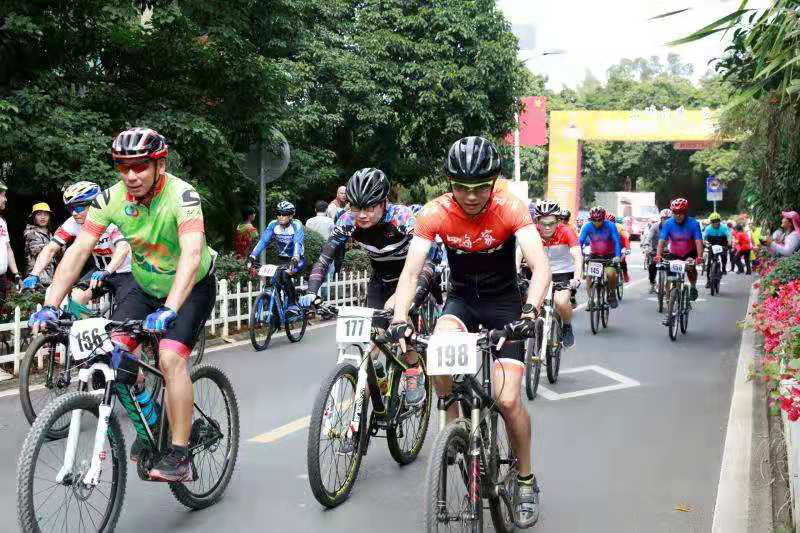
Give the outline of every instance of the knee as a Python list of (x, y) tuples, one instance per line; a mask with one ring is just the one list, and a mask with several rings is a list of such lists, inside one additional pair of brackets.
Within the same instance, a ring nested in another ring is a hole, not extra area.
[(521, 395), (506, 395), (504, 394), (497, 398), (496, 401), (498, 408), (504, 413), (512, 413), (522, 408)]
[(161, 350), (159, 356), (159, 364), (162, 371), (166, 376), (175, 376), (187, 372), (188, 367), (186, 359), (185, 359), (175, 352), (168, 350)]

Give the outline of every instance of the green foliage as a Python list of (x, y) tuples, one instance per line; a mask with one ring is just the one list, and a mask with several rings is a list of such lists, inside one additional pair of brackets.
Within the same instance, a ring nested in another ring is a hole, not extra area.
[(44, 300), (44, 293), (39, 291), (26, 291), (20, 292), (13, 286), (9, 288), (4, 306), (0, 310), (0, 323), (14, 322), (14, 311), (15, 307), (19, 306), (21, 319), (26, 320), (36, 309), (37, 305), (43, 304)]
[(372, 267), (370, 259), (365, 251), (354, 247), (346, 252), (343, 262), (342, 270), (349, 272), (357, 272), (366, 271), (371, 275), (372, 271)]
[(761, 282), (762, 289), (765, 293), (772, 294), (779, 288), (787, 283), (797, 279), (800, 274), (800, 254), (795, 253), (776, 262), (774, 269), (764, 276)]

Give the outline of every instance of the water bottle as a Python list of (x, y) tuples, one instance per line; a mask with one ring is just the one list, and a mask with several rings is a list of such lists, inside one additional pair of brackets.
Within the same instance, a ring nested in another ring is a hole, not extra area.
[(156, 430), (156, 425), (158, 421), (158, 406), (152, 397), (149, 390), (144, 387), (137, 384), (134, 388), (135, 398), (141, 410), (142, 415), (145, 421), (150, 427), (154, 435)]
[(381, 395), (386, 395), (388, 391), (388, 382), (386, 373), (385, 368), (381, 360), (375, 360), (373, 363), (377, 378), (377, 382), (381, 393)]

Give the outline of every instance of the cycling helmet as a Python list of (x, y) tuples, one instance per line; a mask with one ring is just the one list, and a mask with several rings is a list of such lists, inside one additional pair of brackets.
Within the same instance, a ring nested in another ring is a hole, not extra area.
[(569, 221), (571, 217), (571, 213), (570, 210), (566, 209), (562, 209), (561, 212), (560, 217), (566, 221)]
[(660, 211), (660, 218), (670, 218), (672, 215), (672, 211), (671, 213), (670, 209), (664, 209)]
[(100, 187), (94, 183), (86, 181), (80, 181), (66, 188), (63, 194), (63, 201), (66, 206), (90, 202), (101, 192)]
[(534, 208), (533, 213), (535, 217), (552, 216), (559, 216), (561, 213), (561, 209), (559, 205), (555, 202), (547, 200), (538, 200)]
[(589, 219), (593, 221), (603, 221), (606, 217), (606, 213), (605, 209), (599, 206), (597, 206), (592, 208), (589, 212)]
[(482, 182), (499, 174), (501, 167), (501, 160), (497, 148), (488, 140), (479, 136), (469, 136), (456, 141), (449, 150), (444, 166), (445, 174), (450, 178), (460, 182), (469, 183)]
[(717, 222), (721, 221), (721, 216), (716, 211), (709, 216), (709, 222)]
[(607, 213), (605, 218), (610, 222), (616, 222), (616, 216), (612, 213)]
[(277, 211), (278, 215), (293, 215), (295, 212), (295, 206), (291, 203), (287, 201), (280, 201), (277, 206)]
[(136, 128), (131, 128), (120, 133), (113, 142), (112, 147), (112, 155), (115, 160), (133, 159), (147, 157), (154, 160), (167, 157), (168, 149), (165, 138), (154, 130), (149, 128)]
[(686, 214), (689, 205), (687, 200), (683, 198), (677, 198), (672, 201), (670, 205), (670, 209), (673, 214)]
[(388, 196), (390, 188), (389, 180), (381, 170), (369, 167), (360, 169), (353, 174), (346, 186), (346, 193), (349, 203), (354, 207), (358, 208), (369, 207), (383, 202)]

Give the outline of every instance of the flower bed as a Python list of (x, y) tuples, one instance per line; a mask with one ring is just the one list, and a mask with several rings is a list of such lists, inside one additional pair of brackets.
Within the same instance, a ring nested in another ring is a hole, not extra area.
[(764, 338), (764, 352), (760, 359), (760, 365), (754, 369), (753, 374), (767, 383), (770, 394), (770, 409), (775, 413), (780, 409), (785, 411), (789, 420), (794, 421), (800, 419), (800, 254), (796, 254), (783, 259), (769, 259), (762, 262), (757, 269), (762, 278), (755, 285), (759, 290), (759, 299), (753, 306), (753, 328)]

